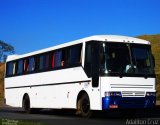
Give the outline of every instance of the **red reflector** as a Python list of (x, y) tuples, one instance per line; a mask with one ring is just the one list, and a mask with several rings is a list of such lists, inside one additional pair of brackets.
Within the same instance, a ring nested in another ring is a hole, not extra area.
[(118, 105), (110, 105), (109, 108), (118, 108)]

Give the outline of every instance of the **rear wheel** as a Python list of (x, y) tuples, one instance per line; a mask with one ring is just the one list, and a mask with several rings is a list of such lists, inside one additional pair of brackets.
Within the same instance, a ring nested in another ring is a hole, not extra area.
[(91, 116), (90, 103), (89, 98), (87, 94), (83, 94), (81, 98), (78, 100), (77, 107), (77, 114), (83, 116), (81, 117), (86, 117), (87, 118)]
[(23, 100), (23, 109), (24, 109), (26, 113), (31, 113), (30, 102), (29, 96), (27, 95), (26, 95)]

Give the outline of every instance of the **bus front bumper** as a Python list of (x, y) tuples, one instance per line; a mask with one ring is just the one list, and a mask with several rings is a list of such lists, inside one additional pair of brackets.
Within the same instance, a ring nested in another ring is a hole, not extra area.
[(155, 96), (145, 97), (120, 97), (122, 96), (118, 97), (113, 97), (107, 96), (109, 97), (103, 97), (102, 100), (102, 110), (110, 109), (121, 108), (151, 108), (155, 107), (156, 102), (156, 98)]

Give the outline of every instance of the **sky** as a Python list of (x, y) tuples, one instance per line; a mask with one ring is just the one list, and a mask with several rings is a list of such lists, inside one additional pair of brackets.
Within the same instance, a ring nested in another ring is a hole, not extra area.
[(0, 0), (0, 39), (13, 46), (14, 46), (16, 54), (22, 54), (53, 46), (67, 42), (90, 36), (95, 35), (102, 35), (106, 34), (110, 35), (118, 35), (133, 36), (133, 37), (146, 34), (160, 34), (160, 0)]

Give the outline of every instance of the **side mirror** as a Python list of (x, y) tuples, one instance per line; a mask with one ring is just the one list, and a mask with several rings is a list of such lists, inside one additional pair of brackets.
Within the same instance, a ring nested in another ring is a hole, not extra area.
[(92, 55), (92, 75), (91, 73), (92, 77), (92, 86), (94, 87), (98, 87), (99, 85), (99, 45), (96, 41), (95, 44), (91, 47), (93, 47), (92, 50), (93, 48)]
[(153, 65), (155, 68), (155, 59), (153, 54), (152, 53)]

